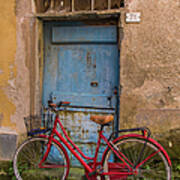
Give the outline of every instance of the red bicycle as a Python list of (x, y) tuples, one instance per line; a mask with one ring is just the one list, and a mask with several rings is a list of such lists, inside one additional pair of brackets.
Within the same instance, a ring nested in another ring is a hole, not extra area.
[[(61, 102), (58, 104), (49, 103), (49, 109), (55, 113), (55, 116), (52, 128), (43, 129), (35, 129), (28, 132), (32, 137), (21, 144), (16, 150), (13, 161), (13, 166), (15, 175), (18, 180), (36, 179), (41, 180), (49, 179), (52, 180), (59, 179), (64, 180), (68, 177), (70, 166), (70, 161), (68, 155), (67, 150), (75, 156), (85, 169), (85, 175), (88, 180), (127, 180), (131, 179), (150, 180), (160, 180), (162, 179), (171, 180), (171, 162), (169, 156), (160, 144), (150, 137), (150, 130), (147, 128), (124, 129), (117, 132), (112, 133), (108, 139), (104, 136), (103, 131), (104, 127), (109, 125), (113, 120), (113, 115), (101, 116), (91, 116), (91, 120), (99, 124), (100, 124), (100, 130), (94, 157), (87, 157), (74, 143), (69, 137), (62, 124), (59, 117), (59, 108), (63, 106), (68, 106), (70, 102)], [(101, 161), (97, 161), (98, 154), (102, 140), (107, 146), (102, 155)], [(126, 133), (116, 138), (114, 137), (116, 133)], [(84, 160), (90, 160), (89, 164)]]

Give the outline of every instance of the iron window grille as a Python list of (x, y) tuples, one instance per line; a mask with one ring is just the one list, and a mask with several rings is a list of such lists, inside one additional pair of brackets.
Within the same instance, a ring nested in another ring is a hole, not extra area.
[(88, 11), (88, 12), (97, 11), (102, 11), (115, 10), (120, 9), (125, 7), (125, 0), (34, 0), (36, 8), (36, 13), (54, 13), (69, 12)]

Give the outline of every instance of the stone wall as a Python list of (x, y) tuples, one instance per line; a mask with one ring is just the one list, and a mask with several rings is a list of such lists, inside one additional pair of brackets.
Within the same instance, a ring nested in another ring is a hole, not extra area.
[(129, 0), (126, 4), (127, 12), (141, 12), (141, 22), (137, 24), (126, 24), (123, 16), (122, 18), (124, 39), (123, 37), (121, 48), (121, 82), (122, 88), (120, 114), (121, 118), (120, 123), (121, 128), (126, 128), (138, 126), (147, 126), (151, 128), (154, 133), (162, 133), (172, 129), (180, 128), (180, 30), (180, 0), (146, 0), (148, 1), (140, 0)]

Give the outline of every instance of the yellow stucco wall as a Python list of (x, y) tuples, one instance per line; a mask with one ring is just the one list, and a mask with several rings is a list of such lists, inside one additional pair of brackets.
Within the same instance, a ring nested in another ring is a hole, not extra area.
[(16, 26), (15, 5), (15, 0), (2, 1), (2, 0), (0, 2), (0, 27), (1, 25), (0, 32), (0, 127), (9, 127), (13, 129), (15, 128), (15, 124), (11, 122), (10, 118), (14, 113), (16, 109), (15, 105), (12, 102), (11, 98), (9, 97), (7, 92), (8, 86), (13, 80), (16, 76), (16, 68), (14, 64), (15, 63), (16, 43)]

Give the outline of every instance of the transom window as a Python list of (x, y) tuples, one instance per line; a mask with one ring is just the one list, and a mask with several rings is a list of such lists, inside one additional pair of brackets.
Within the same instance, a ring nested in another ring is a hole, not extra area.
[(125, 5), (125, 0), (34, 0), (36, 7), (36, 12), (39, 13), (57, 13), (66, 12), (83, 11), (105, 11), (119, 9), (124, 7)]

